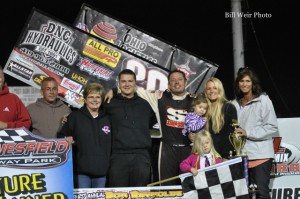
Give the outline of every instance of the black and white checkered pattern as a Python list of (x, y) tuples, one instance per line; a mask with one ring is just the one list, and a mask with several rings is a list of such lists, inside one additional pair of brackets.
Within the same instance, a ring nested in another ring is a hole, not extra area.
[(242, 160), (234, 161), (236, 163), (230, 164), (232, 162), (228, 161), (229, 165), (225, 162), (220, 164), (220, 166), (217, 164), (215, 168), (208, 170), (203, 171), (199, 170), (198, 176), (188, 176), (182, 180), (182, 187), (184, 194), (185, 198), (194, 199), (202, 198), (209, 199), (245, 199), (249, 198), (247, 185), (243, 170)]
[(36, 136), (33, 136), (27, 129), (23, 128), (18, 128), (16, 129), (8, 129), (0, 130), (0, 144), (5, 143), (9, 143), (26, 142), (33, 142), (44, 141)]

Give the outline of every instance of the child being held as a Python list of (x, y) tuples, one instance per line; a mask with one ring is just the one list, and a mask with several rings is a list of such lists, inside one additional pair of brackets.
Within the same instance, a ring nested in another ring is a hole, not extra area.
[(205, 130), (203, 130), (197, 133), (196, 134), (195, 141), (192, 150), (191, 154), (184, 160), (180, 163), (180, 168), (182, 172), (191, 172), (195, 177), (198, 173), (198, 169), (202, 168), (222, 162), (222, 158), (219, 153), (217, 153), (214, 147), (213, 142), (213, 141), (209, 132)]
[(185, 120), (184, 127), (182, 131), (183, 135), (188, 135), (189, 133), (193, 133), (198, 132), (202, 129), (203, 129), (207, 121), (206, 116), (207, 111), (208, 107), (208, 103), (207, 99), (203, 93), (199, 93), (193, 100), (191, 105), (191, 109), (189, 113), (188, 112), (185, 118)]
[(208, 103), (207, 99), (204, 94), (200, 93), (193, 99), (190, 112), (188, 113), (187, 114), (185, 118), (185, 123), (184, 128), (182, 132), (185, 136), (186, 135), (192, 132), (197, 132), (201, 130), (204, 126), (206, 123), (206, 115), (208, 107)]

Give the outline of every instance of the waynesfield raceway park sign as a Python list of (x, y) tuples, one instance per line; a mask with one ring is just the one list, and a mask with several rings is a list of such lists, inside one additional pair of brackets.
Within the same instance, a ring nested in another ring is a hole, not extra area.
[(23, 127), (18, 129), (5, 129), (0, 131), (0, 199), (64, 199), (73, 198), (73, 185), (72, 162), (72, 151), (70, 145), (63, 139), (44, 139), (33, 134)]

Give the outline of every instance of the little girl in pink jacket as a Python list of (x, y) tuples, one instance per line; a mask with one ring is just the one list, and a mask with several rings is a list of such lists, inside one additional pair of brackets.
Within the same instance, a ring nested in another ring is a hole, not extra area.
[(217, 153), (214, 147), (212, 137), (211, 139), (210, 133), (205, 130), (203, 130), (198, 133), (196, 133), (195, 141), (192, 149), (192, 153), (184, 160), (180, 163), (180, 168), (182, 172), (191, 172), (195, 177), (198, 173), (198, 169), (202, 168), (222, 162), (222, 158), (219, 153)]

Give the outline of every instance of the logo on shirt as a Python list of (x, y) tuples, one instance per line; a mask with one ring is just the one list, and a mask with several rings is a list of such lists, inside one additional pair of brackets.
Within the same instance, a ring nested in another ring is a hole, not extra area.
[(3, 112), (10, 112), (9, 108), (7, 107), (6, 106), (3, 110)]
[(106, 134), (110, 133), (110, 129), (109, 126), (104, 126), (102, 129), (102, 131)]
[(184, 128), (184, 123), (185, 117), (187, 113), (187, 111), (183, 109), (178, 109), (170, 107), (168, 107), (167, 110), (167, 116), (166, 125), (175, 128)]

